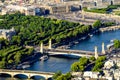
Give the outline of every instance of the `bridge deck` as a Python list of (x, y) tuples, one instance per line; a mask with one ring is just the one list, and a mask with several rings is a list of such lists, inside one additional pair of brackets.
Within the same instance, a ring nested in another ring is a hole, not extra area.
[(50, 52), (56, 52), (67, 53), (80, 54), (81, 54), (94, 55), (94, 52), (89, 51), (77, 50), (73, 50), (61, 49), (45, 49), (45, 51), (49, 53)]
[(49, 75), (53, 74), (51, 75), (55, 74), (51, 72), (46, 72), (36, 71), (24, 70), (12, 70), (4, 69), (0, 69), (0, 72), (15, 72), (28, 73), (41, 74), (51, 74)]

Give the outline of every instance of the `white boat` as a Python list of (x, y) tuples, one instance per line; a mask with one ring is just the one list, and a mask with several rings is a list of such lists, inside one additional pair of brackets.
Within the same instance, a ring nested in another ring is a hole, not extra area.
[(107, 45), (107, 49), (110, 49), (113, 45), (114, 47), (114, 43), (109, 44)]
[(41, 57), (40, 58), (41, 61), (45, 61), (48, 60), (48, 56), (46, 55), (44, 55)]
[(24, 69), (30, 67), (30, 65), (26, 64), (24, 65), (22, 65), (23, 70)]
[(109, 41), (111, 42), (112, 43), (113, 43), (115, 39), (113, 39)]
[(94, 35), (92, 34), (87, 34), (91, 37)]

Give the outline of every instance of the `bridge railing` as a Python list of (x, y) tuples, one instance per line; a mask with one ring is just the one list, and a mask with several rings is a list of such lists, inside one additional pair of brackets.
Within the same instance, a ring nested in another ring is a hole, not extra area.
[(53, 75), (55, 73), (51, 72), (44, 72), (36, 71), (24, 70), (14, 70), (4, 69), (0, 69), (0, 72), (16, 72), (27, 73), (31, 73), (42, 74), (46, 74)]
[(94, 55), (94, 52), (89, 51), (77, 50), (70, 50), (64, 49), (66, 50), (62, 49), (45, 49), (46, 52), (59, 52), (72, 53), (81, 54)]

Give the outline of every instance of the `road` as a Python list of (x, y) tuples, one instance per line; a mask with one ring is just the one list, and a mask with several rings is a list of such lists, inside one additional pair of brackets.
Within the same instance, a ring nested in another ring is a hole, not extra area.
[(81, 11), (77, 11), (79, 12), (73, 12), (61, 14), (55, 14), (47, 16), (47, 17), (54, 18), (58, 19), (71, 21), (74, 22), (78, 22), (82, 24), (88, 25), (92, 25), (96, 20), (100, 20), (104, 22), (117, 22), (115, 23), (120, 24), (120, 17), (119, 17), (115, 15), (109, 14), (101, 14), (97, 13), (85, 12), (84, 13)]

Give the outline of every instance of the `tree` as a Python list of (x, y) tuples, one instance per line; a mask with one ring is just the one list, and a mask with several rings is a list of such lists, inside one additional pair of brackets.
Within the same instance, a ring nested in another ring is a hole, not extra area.
[(21, 61), (21, 56), (22, 56), (20, 52), (16, 53), (14, 57), (16, 65)]
[(96, 28), (94, 29), (101, 27), (102, 24), (100, 20), (98, 20), (93, 24), (92, 28)]
[(71, 80), (72, 76), (70, 72), (69, 72), (65, 74), (65, 77), (68, 79), (66, 80)]
[(11, 43), (14, 44), (21, 45), (21, 37), (19, 36), (13, 36), (11, 40)]
[(57, 71), (53, 76), (52, 78), (55, 80), (59, 77), (58, 76), (62, 75), (61, 71)]
[(79, 71), (79, 64), (81, 63), (77, 62), (74, 62), (71, 66), (71, 71), (75, 71), (75, 72)]
[(85, 57), (81, 57), (79, 60), (80, 64), (84, 66), (87, 64), (88, 64), (89, 60)]
[(9, 41), (3, 38), (0, 38), (1, 49), (2, 48), (4, 48), (9, 45)]
[(98, 57), (98, 59), (96, 61), (96, 63), (102, 62), (106, 60), (106, 56), (102, 56)]
[(5, 67), (5, 61), (0, 61), (0, 69), (6, 68)]
[(92, 62), (95, 61), (95, 57), (93, 56), (88, 59)]
[(101, 69), (103, 66), (103, 62), (98, 62), (100, 63), (95, 63), (95, 65), (92, 70), (93, 71), (97, 71), (97, 72), (101, 71)]
[(13, 62), (13, 60), (11, 59), (7, 61), (9, 62), (7, 63), (12, 64)]
[(58, 76), (59, 77), (55, 80), (66, 80), (68, 79), (64, 76), (66, 75), (62, 75)]
[(68, 73), (60, 75), (61, 76), (58, 76), (56, 80), (71, 80), (72, 76), (70, 72), (68, 72)]
[(80, 71), (84, 71), (85, 67), (86, 66), (82, 66), (84, 65), (79, 62), (74, 62), (71, 66), (71, 71), (75, 71), (76, 72)]
[(120, 40), (114, 40), (114, 47), (117, 48), (115, 49), (120, 48)]
[(105, 59), (106, 61), (106, 56), (100, 56), (100, 58), (99, 56), (95, 62), (95, 64), (93, 68), (92, 67), (92, 71), (95, 71), (100, 72), (102, 67), (103, 67), (104, 63)]

